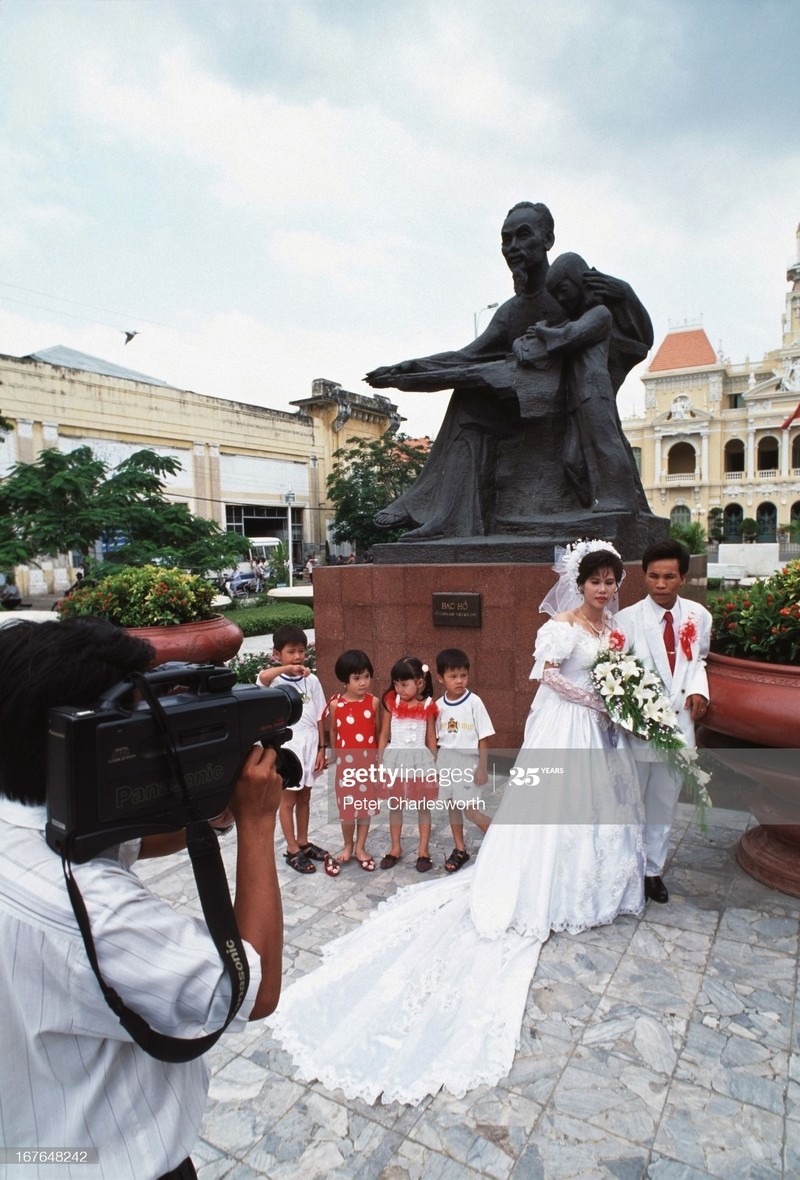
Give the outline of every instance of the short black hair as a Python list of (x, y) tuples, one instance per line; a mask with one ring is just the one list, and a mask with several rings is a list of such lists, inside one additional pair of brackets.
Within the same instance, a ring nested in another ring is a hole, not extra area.
[(296, 624), (286, 623), (277, 627), (273, 635), (273, 648), (278, 651), (289, 645), (302, 644), (304, 647), (308, 647), (308, 640), (304, 630)]
[(394, 683), (398, 681), (424, 679), (424, 691), (426, 696), (433, 696), (433, 684), (430, 670), (418, 658), (411, 656), (404, 656), (392, 666), (390, 674), (390, 683), (389, 688), (384, 696), (384, 705), (386, 705), (386, 696), (394, 689)]
[(600, 549), (591, 551), (585, 555), (579, 563), (576, 579), (578, 587), (582, 586), (588, 578), (603, 569), (610, 569), (614, 575), (617, 583), (621, 582), (624, 571), (623, 563), (617, 554), (609, 550)]
[(689, 569), (691, 555), (687, 547), (677, 540), (669, 539), (654, 543), (646, 548), (642, 557), (642, 570), (647, 574), (648, 566), (653, 562), (664, 560), (677, 560), (680, 574), (684, 577)]
[(437, 672), (440, 676), (446, 671), (464, 668), (469, 670), (470, 666), (470, 661), (468, 656), (462, 649), (450, 648), (439, 652), (436, 657), (436, 664)]
[(366, 671), (371, 676), (375, 675), (373, 666), (367, 654), (359, 649), (349, 649), (341, 654), (336, 661), (334, 669), (337, 680), (345, 686), (352, 675), (357, 675)]
[(46, 800), (48, 713), (53, 706), (89, 706), (114, 685), (133, 672), (144, 672), (155, 660), (153, 645), (104, 620), (77, 616), (66, 620), (40, 623), (19, 619), (0, 628), (0, 664), (3, 668), (0, 689), (0, 794), (25, 804), (43, 804)]

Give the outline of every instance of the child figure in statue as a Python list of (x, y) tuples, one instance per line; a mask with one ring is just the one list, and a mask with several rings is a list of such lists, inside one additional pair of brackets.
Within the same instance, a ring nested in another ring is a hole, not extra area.
[(592, 289), (586, 277), (592, 273), (584, 259), (574, 253), (565, 253), (557, 258), (548, 271), (545, 282), (547, 290), (570, 319), (557, 327), (540, 320), (513, 345), (519, 361), (529, 364), (540, 358), (543, 344), (548, 354), (563, 353), (568, 420), (564, 449), (564, 468), (582, 504), (596, 512), (636, 511), (635, 473), (621, 432), (613, 387), (608, 373), (608, 357), (613, 315)]

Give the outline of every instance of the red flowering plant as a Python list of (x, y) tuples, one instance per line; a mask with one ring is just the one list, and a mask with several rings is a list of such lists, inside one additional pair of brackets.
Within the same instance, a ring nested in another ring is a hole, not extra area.
[(214, 616), (213, 600), (217, 592), (211, 584), (201, 577), (189, 574), (179, 569), (147, 565), (140, 567), (124, 567), (90, 585), (85, 583), (55, 605), (60, 618), (87, 616), (104, 618), (122, 627), (144, 627), (169, 625), (207, 620)]
[(719, 654), (769, 663), (796, 665), (800, 657), (800, 558), (790, 562), (770, 578), (756, 582), (751, 586), (722, 593), (708, 603), (713, 618), (711, 649)]

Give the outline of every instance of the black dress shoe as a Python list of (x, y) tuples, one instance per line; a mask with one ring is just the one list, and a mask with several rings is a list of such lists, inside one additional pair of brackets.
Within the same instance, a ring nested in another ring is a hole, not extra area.
[(667, 903), (669, 899), (668, 891), (660, 876), (646, 876), (644, 879), (644, 894), (646, 899), (649, 899), (661, 904)]

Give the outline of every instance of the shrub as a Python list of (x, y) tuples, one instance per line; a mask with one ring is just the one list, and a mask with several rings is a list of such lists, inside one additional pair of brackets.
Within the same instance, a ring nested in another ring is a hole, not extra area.
[[(272, 652), (251, 653), (235, 657), (227, 663), (228, 668), (234, 671), (238, 683), (249, 684), (254, 683), (258, 674), (263, 668), (279, 666), (279, 662), (274, 658)], [(316, 652), (314, 644), (307, 646), (305, 662), (312, 671), (316, 672)]]
[(90, 585), (84, 585), (57, 603), (55, 608), (61, 618), (88, 616), (104, 618), (122, 627), (144, 627), (169, 625), (207, 620), (217, 614), (212, 604), (217, 592), (213, 586), (200, 576), (188, 574), (179, 569), (147, 565), (140, 567), (124, 567)]
[(307, 606), (285, 602), (274, 602), (267, 600), (268, 604), (258, 605), (252, 607), (224, 608), (224, 613), (229, 614), (242, 630), (245, 637), (253, 637), (266, 634), (272, 634), (277, 627), (284, 623), (294, 623), (305, 629), (313, 628), (314, 624), (313, 610)]
[(770, 578), (720, 595), (709, 602), (713, 620), (711, 648), (720, 654), (770, 663), (795, 664), (800, 656), (800, 559), (791, 562)]

